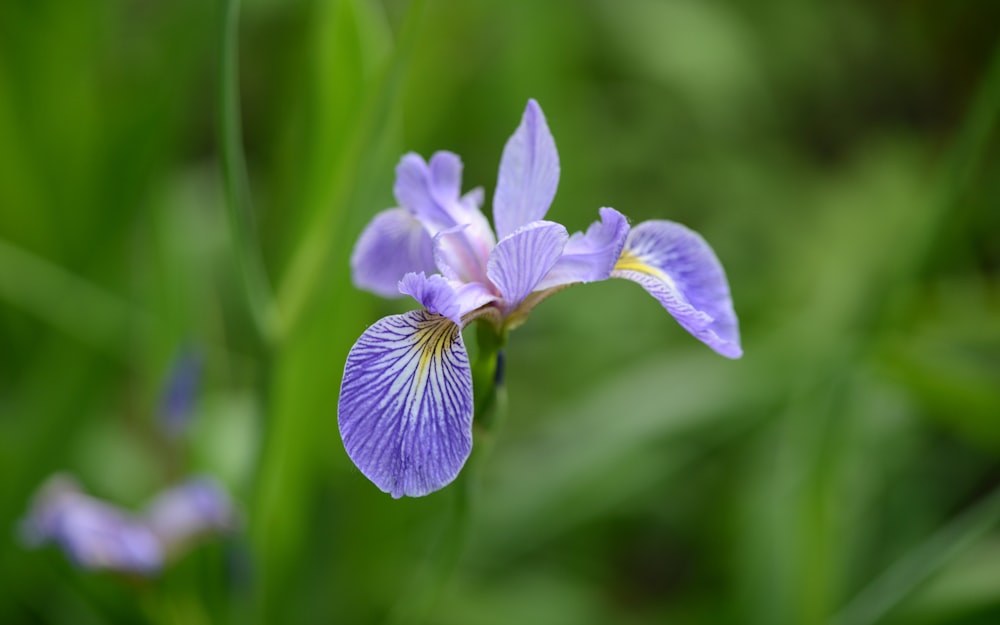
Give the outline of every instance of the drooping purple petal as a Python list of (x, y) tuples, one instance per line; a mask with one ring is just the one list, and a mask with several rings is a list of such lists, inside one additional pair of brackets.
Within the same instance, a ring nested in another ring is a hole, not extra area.
[(58, 544), (75, 564), (86, 569), (107, 570), (148, 575), (156, 572), (163, 566), (163, 550), (152, 530), (127, 512), (83, 493), (71, 478), (57, 475), (47, 481), (39, 490), (28, 516), (21, 524), (21, 532), (25, 542), (32, 546), (39, 546), (50, 542)]
[(423, 310), (382, 318), (366, 330), (352, 348), (347, 358), (338, 407), (338, 418), (341, 435), (348, 455), (361, 472), (381, 489), (394, 497), (426, 495), (445, 486), (456, 477), (471, 452), (473, 403), (471, 369), (459, 326), (447, 318)]
[(527, 105), (520, 124), (505, 146), (503, 151), (493, 203), (494, 219), (497, 235), (501, 240), (522, 226), (543, 218), (552, 202), (557, 188), (560, 170), (558, 155), (554, 141), (541, 108), (532, 98)]
[(398, 283), (406, 273), (424, 271), (431, 274), (436, 271), (432, 239), (414, 215), (404, 208), (394, 208), (379, 213), (364, 229), (352, 253), (351, 260), (352, 277), (356, 286), (384, 297), (399, 297)]
[(147, 525), (153, 532), (167, 551), (176, 551), (201, 536), (229, 531), (235, 528), (237, 521), (236, 511), (227, 493), (215, 480), (205, 477), (190, 479), (161, 493), (147, 506), (143, 516)]
[(573, 283), (584, 283), (598, 281), (609, 278), (625, 244), (630, 229), (626, 217), (612, 208), (600, 208), (601, 221), (593, 223), (585, 233), (575, 233), (569, 239), (560, 258), (534, 290), (540, 290)]
[(712, 249), (701, 236), (682, 225), (673, 222), (657, 220), (644, 222), (633, 228), (629, 234), (625, 247), (611, 277), (625, 278), (637, 282), (662, 304), (685, 329), (719, 353), (730, 358), (738, 358), (742, 355), (737, 317), (733, 309), (728, 283), (722, 266)]
[(550, 270), (560, 256), (568, 239), (568, 233), (562, 225), (553, 222), (536, 221), (522, 227), (499, 242), (490, 255), (487, 271), (490, 280), (499, 290), (503, 296), (505, 312), (509, 312), (516, 308), (536, 287), (542, 279)]

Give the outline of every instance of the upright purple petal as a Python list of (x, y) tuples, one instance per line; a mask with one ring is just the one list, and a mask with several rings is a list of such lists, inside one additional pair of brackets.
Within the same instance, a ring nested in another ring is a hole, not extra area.
[(506, 144), (502, 156), (493, 203), (494, 221), (498, 238), (503, 239), (524, 225), (543, 218), (552, 202), (557, 188), (560, 170), (558, 153), (541, 108), (532, 98), (528, 102), (519, 126)]
[(482, 198), (482, 189), (474, 189), (464, 196), (460, 195), (462, 164), (460, 158), (452, 152), (440, 151), (434, 154), (428, 164), (416, 153), (409, 153), (402, 158), (396, 170), (397, 175), (394, 190), (399, 205), (410, 211), (432, 237), (444, 230), (469, 223), (474, 237), (489, 239), (491, 243), (495, 240), (488, 222), (480, 209)]
[(498, 243), (491, 254), (487, 271), (490, 281), (500, 290), (504, 301), (505, 313), (512, 311), (530, 294), (558, 260), (568, 240), (568, 233), (562, 225), (553, 222), (536, 221), (521, 228)]
[[(456, 225), (454, 220), (443, 205), (438, 200), (443, 194), (443, 189), (433, 190), (430, 168), (423, 158), (414, 153), (405, 154), (397, 166), (394, 193), (399, 205), (409, 210), (424, 226), (432, 237), (440, 230)], [(455, 199), (459, 198), (456, 190)]]
[(545, 277), (534, 289), (540, 290), (568, 284), (594, 282), (609, 278), (625, 244), (629, 231), (629, 225), (625, 216), (612, 208), (600, 208), (601, 221), (593, 223), (585, 233), (575, 233), (569, 239), (560, 258)]
[[(439, 151), (433, 154), (428, 164), (428, 185), (432, 199), (447, 211), (452, 203), (459, 199), (461, 192), (461, 182), (463, 165), (459, 156), (451, 152), (445, 151)], [(450, 215), (454, 219), (457, 215)]]
[(384, 297), (399, 297), (398, 284), (406, 273), (423, 271), (431, 274), (436, 271), (432, 239), (417, 219), (405, 208), (394, 208), (379, 213), (363, 231), (352, 253), (351, 260), (352, 277), (356, 286)]
[(612, 275), (637, 282), (662, 304), (685, 329), (719, 353), (730, 358), (738, 358), (742, 355), (737, 317), (733, 309), (728, 283), (722, 266), (712, 249), (701, 236), (682, 225), (668, 221), (646, 221), (632, 229)]
[(381, 489), (396, 498), (403, 496), (422, 496), (444, 487), (455, 478), (471, 452), (473, 403), (471, 370), (459, 326), (447, 318), (423, 310), (382, 318), (366, 330), (352, 348), (347, 358), (338, 407), (339, 428), (348, 455), (361, 472)]
[(495, 245), (495, 241), (486, 221), (483, 217), (481, 221), (463, 224), (440, 232), (433, 239), (435, 261), (439, 270), (450, 279), (462, 282), (487, 282), (486, 268), (490, 252)]

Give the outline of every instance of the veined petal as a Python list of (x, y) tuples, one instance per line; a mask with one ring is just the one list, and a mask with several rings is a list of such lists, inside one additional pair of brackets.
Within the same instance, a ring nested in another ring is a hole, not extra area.
[[(409, 210), (424, 226), (432, 237), (442, 229), (454, 226), (455, 222), (435, 196), (444, 195), (441, 189), (432, 190), (431, 172), (423, 158), (413, 152), (404, 155), (397, 166), (394, 193), (399, 205)], [(459, 197), (456, 189), (454, 200)]]
[(464, 283), (475, 282), (485, 283), (487, 279), (486, 270), (489, 254), (495, 243), (492, 233), (484, 217), (480, 214), (481, 222), (463, 224), (440, 232), (433, 239), (435, 264), (442, 273), (450, 279)]
[(728, 283), (722, 266), (712, 249), (701, 236), (682, 225), (668, 221), (647, 221), (636, 226), (630, 232), (624, 249), (611, 275), (637, 282), (664, 306), (685, 329), (719, 353), (730, 358), (738, 358), (742, 355), (737, 317), (733, 309)]
[(612, 208), (600, 208), (601, 221), (593, 223), (585, 233), (575, 233), (569, 239), (560, 258), (534, 290), (541, 290), (573, 283), (584, 283), (598, 281), (609, 278), (625, 244), (629, 231), (629, 224), (624, 215)]
[(455, 288), (456, 299), (457, 299), (462, 316), (485, 305), (495, 301), (499, 298), (492, 290), (483, 283), (474, 282), (460, 285)]
[(428, 164), (416, 153), (405, 154), (396, 168), (397, 175), (394, 190), (399, 205), (409, 210), (432, 237), (443, 230), (470, 223), (471, 230), (477, 237), (490, 240), (491, 244), (495, 240), (488, 221), (479, 209), (482, 203), (482, 189), (475, 189), (460, 197), (462, 166), (460, 158), (455, 154), (444, 150), (434, 154)]
[(430, 312), (446, 317), (461, 326), (461, 314), (455, 291), (445, 278), (439, 275), (432, 275), (428, 278), (423, 272), (407, 274), (399, 283), (399, 292), (410, 295)]
[(379, 213), (364, 229), (352, 253), (351, 260), (352, 277), (356, 286), (384, 297), (399, 297), (398, 282), (406, 273), (423, 271), (431, 273), (436, 271), (433, 250), (433, 241), (417, 219), (405, 208), (394, 208)]
[(439, 275), (424, 276), (423, 272), (407, 274), (399, 284), (399, 291), (412, 296), (430, 312), (449, 318), (457, 325), (462, 326), (462, 317), (467, 313), (493, 301), (498, 298), (482, 283), (458, 283), (452, 282)]
[(426, 495), (445, 486), (455, 478), (471, 452), (473, 402), (471, 370), (459, 326), (447, 318), (423, 310), (382, 318), (366, 330), (352, 348), (347, 358), (338, 407), (339, 428), (349, 457), (367, 478), (393, 497)]
[(557, 188), (560, 170), (558, 155), (554, 141), (541, 108), (535, 100), (531, 98), (528, 102), (519, 126), (506, 144), (502, 156), (493, 203), (494, 219), (497, 235), (501, 240), (522, 226), (543, 218), (552, 202)]
[(487, 269), (489, 279), (498, 288), (504, 299), (505, 313), (515, 309), (536, 287), (557, 261), (561, 254), (568, 239), (568, 233), (563, 225), (546, 221), (536, 221), (522, 227), (498, 243), (491, 253)]

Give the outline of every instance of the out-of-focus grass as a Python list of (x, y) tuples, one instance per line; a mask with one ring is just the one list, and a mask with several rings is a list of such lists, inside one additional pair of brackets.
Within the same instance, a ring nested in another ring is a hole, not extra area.
[[(571, 2), (345, 0), (245, 1), (239, 25), (239, 100), (257, 249), (272, 292), (278, 331), (270, 345), (257, 339), (226, 207), (217, 121), (222, 2), (14, 2), (0, 4), (0, 472), (0, 622), (378, 622), (407, 619), (398, 602), (425, 603), (430, 623), (994, 623), (1000, 613), (993, 500), (1000, 485), (1000, 180), (997, 6), (973, 2), (900, 4), (640, 0)], [(383, 301), (352, 288), (347, 263), (353, 241), (373, 214), (392, 205), (392, 167), (404, 151), (454, 150), (464, 158), (466, 189), (482, 184), (491, 197), (501, 150), (529, 96), (541, 101), (560, 150), (563, 178), (549, 217), (579, 231), (607, 204), (632, 217), (680, 220), (706, 235), (727, 268), (744, 335), (745, 359), (728, 363), (693, 341), (640, 289), (621, 281), (572, 288), (544, 302), (509, 340), (509, 413), (486, 465), (463, 560), (440, 590), (420, 579), (450, 517), (454, 491), (394, 502), (361, 477), (344, 455), (336, 426), (336, 396), (346, 351), (368, 323), (412, 304)], [(56, 550), (26, 551), (15, 531), (33, 489), (55, 470), (73, 471), (94, 494), (136, 507), (173, 478), (156, 444), (157, 399), (174, 356), (188, 347), (204, 353), (206, 371), (181, 462), (183, 470), (211, 472), (232, 488), (247, 521), (236, 537), (202, 546), (153, 581), (76, 571)]]

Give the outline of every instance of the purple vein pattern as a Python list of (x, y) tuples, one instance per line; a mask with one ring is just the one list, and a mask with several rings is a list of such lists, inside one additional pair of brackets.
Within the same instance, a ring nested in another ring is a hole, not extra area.
[(349, 353), (341, 393), (340, 429), (350, 457), (379, 488), (395, 497), (424, 495), (440, 488), (454, 479), (471, 451), (472, 378), (471, 371), (459, 327), (447, 318), (423, 310), (382, 318), (365, 332)]

